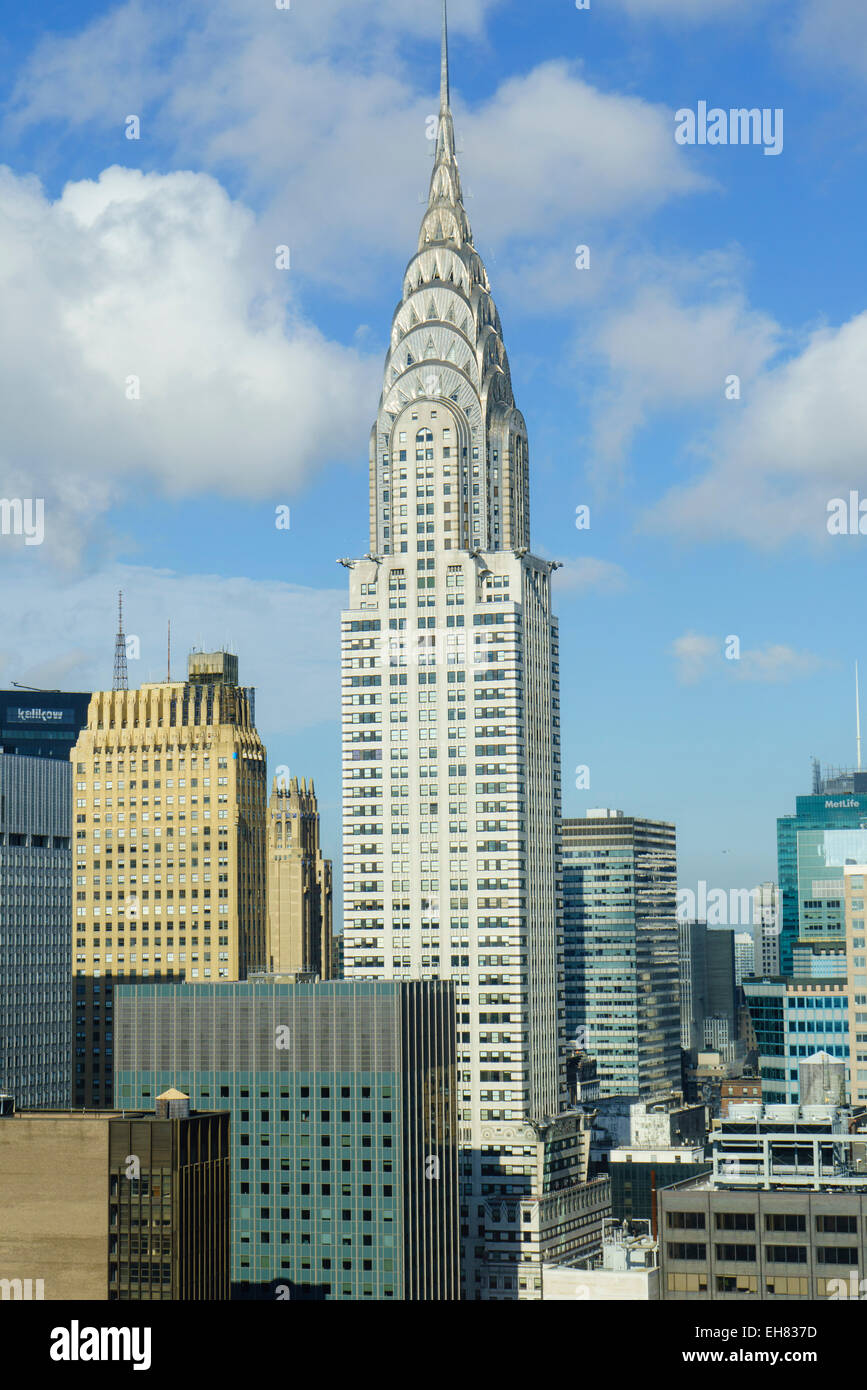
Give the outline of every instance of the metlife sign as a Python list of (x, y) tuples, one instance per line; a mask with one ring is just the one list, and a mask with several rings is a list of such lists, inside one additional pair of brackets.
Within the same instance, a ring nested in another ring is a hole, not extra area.
[(74, 724), (76, 715), (72, 709), (49, 709), (38, 707), (29, 708), (21, 707), (11, 707), (6, 710), (6, 722), (10, 724)]

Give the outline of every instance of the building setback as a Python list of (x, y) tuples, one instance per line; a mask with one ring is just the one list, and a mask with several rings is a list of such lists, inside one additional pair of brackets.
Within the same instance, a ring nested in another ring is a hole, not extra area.
[(0, 1185), (5, 1210), (0, 1228), (0, 1281), (3, 1297), (80, 1301), (226, 1300), (229, 1296), (229, 1117), (227, 1113), (190, 1113), (187, 1097), (172, 1095), (157, 1101), (156, 1112), (0, 1112)]
[(238, 685), (238, 658), (228, 653), (195, 653), (190, 656), (187, 680), (144, 685), (139, 691), (99, 692), (92, 697), (87, 723), (71, 755), (74, 770), (75, 936), (73, 955), (75, 1010), (74, 1105), (112, 1106), (113, 987), (117, 981), (238, 979), (267, 966), (266, 876), (266, 754), (253, 722), (253, 692)]
[(624, 815), (618, 810), (592, 810), (583, 818), (564, 818), (562, 832), (564, 918), (567, 966), (566, 1005), (568, 1035), (580, 1034), (582, 1048), (597, 1060), (601, 1096), (632, 1095), (643, 1099), (678, 1091), (680, 1084), (679, 942), (676, 915), (676, 838), (674, 825)]
[(53, 1109), (68, 1104), (70, 1092), (71, 1009), (72, 987), (69, 964), (72, 939), (72, 913), (70, 827), (70, 764), (42, 757), (0, 753), (0, 1090), (13, 1096), (18, 1107)]
[(312, 972), (324, 979), (335, 978), (332, 926), (332, 864), (322, 856), (319, 835), (319, 814), (313, 781), (292, 779), (288, 786), (278, 786), (275, 778), (268, 807), (268, 914), (270, 970), (274, 973)]
[(452, 985), (444, 982), (355, 982), (291, 983), (274, 978), (239, 983), (148, 985), (117, 990), (116, 1092), (124, 1105), (145, 1105), (169, 1085), (188, 1092), (193, 1102), (232, 1112), (232, 1286), (237, 1298), (448, 1300), (459, 1298), (459, 1237), (455, 1095), (455, 1012)]

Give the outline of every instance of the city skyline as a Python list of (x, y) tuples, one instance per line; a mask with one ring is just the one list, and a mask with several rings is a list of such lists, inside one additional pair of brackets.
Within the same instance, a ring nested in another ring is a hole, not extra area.
[[(813, 176), (833, 126), (845, 152), (823, 175), (813, 235), (832, 242), (829, 219), (858, 156), (846, 145), (857, 44), (833, 93), (819, 47), (808, 56), (809, 7), (762, 6), (733, 26), (698, 20), (678, 28), (676, 5), (581, 12), (550, 6), (539, 21), (512, 4), (452, 5), (458, 73), (455, 104), (472, 219), (495, 278), (524, 410), (535, 442), (532, 505), (539, 551), (567, 564), (554, 580), (555, 604), (571, 635), (562, 652), (564, 815), (605, 804), (679, 825), (680, 882), (742, 889), (774, 877), (774, 821), (807, 787), (811, 754), (840, 765), (855, 762), (850, 666), (858, 645), (835, 597), (858, 575), (858, 538), (828, 535), (824, 501), (812, 537), (766, 551), (741, 535), (717, 495), (687, 540), (640, 529), (678, 478), (700, 480), (702, 449), (741, 405), (758, 426), (762, 407), (821, 370), (822, 346), (836, 364), (857, 361), (860, 326), (854, 231), (835, 223), (833, 267), (779, 234)], [(43, 612), (39, 627), (9, 613), (0, 682), (106, 688), (115, 589), (126, 591), (128, 628), (142, 640), (130, 683), (161, 675), (167, 616), (185, 645), (233, 642), (260, 693), (260, 729), (274, 764), (317, 777), (326, 854), (338, 857), (337, 670), (330, 638), (343, 600), (336, 556), (352, 553), (364, 493), (363, 442), (399, 263), (420, 195), (433, 94), (429, 57), (439, 15), (395, 3), (381, 13), (330, 4), (249, 20), (232, 3), (217, 8), (214, 37), (229, 97), (218, 113), (174, 72), (195, 113), (184, 128), (155, 74), (149, 39), (136, 74), (115, 44), (111, 92), (97, 84), (85, 102), (75, 84), (74, 45), (83, 32), (94, 51), (136, 31), (133, 8), (96, 3), (55, 24), (53, 106), (59, 139), (45, 144), (47, 57), (23, 15), (9, 29), (19, 77), (8, 107), (10, 227), (31, 226), (51, 263), (58, 217), (70, 215), (77, 230), (68, 257), (107, 245), (115, 223), (140, 251), (133, 274), (123, 239), (104, 270), (128, 307), (112, 335), (87, 346), (87, 393), (137, 462), (134, 480), (115, 473), (106, 513), (86, 485), (58, 490), (52, 460), (62, 455), (75, 479), (75, 421), (47, 435), (39, 421), (59, 421), (54, 397), (21, 424), (7, 470), (21, 496), (32, 476), (46, 497), (46, 541), (37, 548), (0, 536), (0, 564), (10, 584), (22, 583)], [(177, 392), (144, 353), (145, 325), (134, 291), (143, 273), (157, 286), (160, 323), (172, 324), (181, 287), (169, 264), (185, 276), (198, 322), (209, 299), (238, 354), (218, 363), (195, 335), (170, 373), (199, 434), (176, 431), (171, 477), (162, 463)], [(758, 150), (679, 147), (674, 113), (707, 99), (786, 109), (785, 148), (775, 160)], [(329, 405), (288, 432), (273, 412), (288, 402), (267, 384), (299, 344), (342, 385), (341, 436), (335, 441)], [(260, 93), (277, 139), (251, 121), (238, 55), (299, 78), (299, 61), (319, 61), (323, 79), (346, 78), (334, 145), (308, 83)], [(256, 382), (262, 404), (248, 468), (231, 467), (213, 427), (214, 399), (203, 386), (229, 371)], [(832, 434), (801, 468), (831, 501), (858, 483), (846, 444)], [(626, 404), (633, 478), (622, 486), (610, 414), (594, 417), (590, 399)], [(160, 6), (154, 32), (179, 63), (202, 43), (196, 14), (183, 33)], [(534, 162), (550, 160), (549, 145), (574, 173), (533, 206)], [(344, 190), (336, 207), (358, 276), (327, 237), (323, 182)], [(162, 257), (140, 221), (175, 207), (180, 229)], [(396, 213), (373, 237), (357, 213), (376, 186)], [(385, 136), (396, 157), (373, 184), (371, 161)], [(697, 379), (677, 384), (676, 365), (702, 356), (713, 348)], [(651, 324), (661, 331), (659, 369), (642, 350)], [(723, 382), (741, 367), (742, 402), (726, 401)], [(495, 170), (532, 196), (504, 201)], [(779, 503), (778, 534), (807, 514)], [(756, 474), (755, 507), (767, 523), (774, 517)], [(691, 56), (687, 92), (674, 57), (679, 45)], [(126, 400), (125, 381), (139, 366), (141, 401)], [(275, 246), (291, 250), (289, 274), (274, 272)], [(142, 106), (139, 140), (126, 139), (126, 118)], [(97, 478), (112, 468), (102, 445), (91, 456)], [(575, 245), (590, 245), (591, 271), (576, 269)], [(35, 169), (45, 190), (22, 192), (20, 177)], [(225, 271), (209, 255), (209, 244), (233, 250)], [(497, 162), (498, 131), (508, 132), (509, 167)], [(741, 637), (740, 664), (724, 657), (727, 637)], [(80, 304), (97, 303), (101, 284), (85, 281)], [(579, 505), (591, 506), (590, 531), (574, 528)], [(275, 529), (277, 507), (291, 507), (291, 529)], [(71, 346), (68, 328), (57, 337), (58, 368)], [(304, 201), (302, 218), (285, 202), (285, 186)], [(211, 233), (193, 254), (193, 225)], [(807, 463), (836, 459), (834, 477)], [(576, 787), (576, 769), (588, 767), (590, 787)], [(105, 395), (116, 376), (120, 407)], [(696, 256), (704, 276), (683, 269)]]
[[(860, 722), (861, 637), (850, 615), (867, 518), (861, 497), (867, 336), (861, 221), (867, 11), (860, 0), (734, 1), (573, 0), (187, 1), (47, 0), (42, 22), (17, 13), (0, 39), (0, 135), (10, 159), (0, 171), (0, 582), (7, 596), (0, 652), (0, 1156), (10, 1193), (0, 1227), (0, 1301), (211, 1302), (732, 1302), (857, 1298), (867, 1281), (867, 791)], [(771, 1310), (755, 1327), (692, 1315), (687, 1340), (818, 1335)], [(691, 1359), (818, 1361), (798, 1347), (708, 1357), (671, 1346), (659, 1320), (650, 1352)], [(96, 1359), (134, 1359), (132, 1328), (84, 1329)], [(59, 1337), (52, 1359), (78, 1358), (78, 1318)]]

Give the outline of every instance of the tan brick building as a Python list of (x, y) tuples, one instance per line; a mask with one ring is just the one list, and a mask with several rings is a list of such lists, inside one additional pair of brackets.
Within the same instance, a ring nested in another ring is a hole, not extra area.
[(268, 807), (268, 910), (271, 968), (277, 973), (314, 971), (323, 979), (333, 978), (332, 895), (332, 863), (322, 856), (319, 833), (319, 816), (313, 780), (292, 778), (288, 785), (278, 786), (275, 778)]
[(191, 654), (187, 679), (143, 685), (139, 690), (94, 693), (86, 725), (70, 755), (73, 771), (73, 966), (75, 1011), (72, 1104), (94, 1108), (112, 1106), (113, 983), (238, 980), (267, 967), (266, 874), (266, 752), (254, 726), (254, 692), (239, 686), (237, 657), (224, 652)]

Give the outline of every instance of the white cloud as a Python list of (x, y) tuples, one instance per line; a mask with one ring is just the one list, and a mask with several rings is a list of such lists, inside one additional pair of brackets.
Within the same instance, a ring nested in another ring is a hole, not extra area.
[(596, 591), (611, 593), (619, 592), (627, 587), (628, 579), (625, 569), (615, 563), (593, 557), (582, 557), (565, 561), (563, 568), (554, 572), (554, 583), (556, 591), (584, 593)]
[(670, 492), (651, 512), (647, 522), (653, 529), (678, 532), (694, 538), (734, 536), (768, 547), (800, 534), (827, 541), (828, 500), (848, 497), (849, 488), (864, 491), (864, 440), (867, 435), (867, 311), (838, 328), (823, 328), (814, 332), (800, 354), (763, 373), (745, 390), (742, 401), (730, 405), (731, 414), (706, 449), (713, 461), (701, 477)]
[(636, 97), (605, 93), (572, 72), (566, 62), (546, 62), (524, 76), (504, 81), (491, 101), (464, 121), (474, 172), (469, 180), (481, 208), (488, 237), (529, 236), (573, 220), (578, 213), (583, 219), (617, 215), (627, 208), (655, 206), (666, 199), (708, 186), (681, 158), (673, 140), (671, 112)]
[[(297, 244), (302, 270), (341, 285), (350, 295), (370, 291), (359, 266), (366, 265), (393, 283), (415, 249), (429, 181), (431, 144), (425, 137), (426, 122), (436, 103), (393, 74), (361, 77), (324, 60), (299, 72), (290, 84), (272, 52), (258, 52), (226, 70), (225, 82), (235, 93), (239, 115), (214, 134), (210, 129), (195, 146), (213, 164), (227, 159), (253, 177), (262, 196), (272, 197), (266, 224)], [(562, 62), (551, 62), (503, 83), (490, 100), (469, 111), (454, 98), (466, 208), (495, 278), (526, 302), (533, 302), (533, 286), (523, 270), (553, 245), (562, 261), (552, 272), (563, 295), (579, 279), (572, 248), (606, 217), (645, 214), (669, 199), (711, 187), (673, 142), (671, 112), (637, 98), (601, 92)], [(521, 250), (504, 258), (502, 269), (492, 259), (507, 242), (520, 240)], [(275, 142), (273, 131), (284, 127), (294, 132), (291, 143)], [(388, 210), (387, 217), (371, 216), (371, 207)], [(193, 139), (187, 138), (184, 152), (192, 155)], [(197, 107), (195, 90), (186, 96)]]
[[(40, 46), (18, 85), (12, 127), (50, 120), (54, 135), (92, 121), (113, 132), (125, 158), (152, 158), (160, 140), (180, 158), (233, 165), (251, 196), (241, 203), (207, 173), (146, 173), (113, 165), (95, 179), (72, 183), (52, 202), (37, 182), (0, 170), (0, 409), (5, 427), (0, 452), (6, 495), (46, 498), (47, 552), (73, 562), (103, 510), (127, 499), (130, 487), (180, 497), (209, 493), (283, 501), (329, 460), (361, 459), (380, 383), (380, 362), (326, 338), (298, 310), (292, 277), (320, 276), (359, 296), (369, 295), (378, 270), (393, 283), (413, 248), (422, 209), (406, 192), (427, 184), (425, 125), (437, 87), (436, 52), (422, 75), (393, 59), (407, 35), (434, 39), (439, 19), (426, 8), (393, 0), (372, 10), (344, 0), (266, 13), (243, 4), (146, 7), (132, 0), (70, 37), (50, 38)], [(505, 85), (460, 123), (479, 178), (469, 208), (487, 233), (538, 248), (573, 237), (574, 222), (645, 207), (703, 186), (671, 139), (670, 114), (636, 98), (601, 93), (562, 63), (549, 63)], [(452, 30), (479, 36), (496, 0), (475, 0), (453, 16)], [(123, 140), (123, 121), (132, 113), (142, 116), (142, 142)], [(293, 270), (275, 270), (275, 246), (289, 245)], [(578, 279), (570, 254), (563, 263), (562, 283)], [(127, 381), (139, 378), (141, 400), (127, 400)], [(362, 37), (379, 35), (361, 64)]]
[[(375, 6), (360, 5), (357, 0), (296, 0), (290, 10), (278, 11), (273, 2), (252, 6), (248, 0), (186, 0), (182, 8), (167, 0), (126, 0), (70, 34), (46, 34), (23, 67), (11, 101), (12, 124), (17, 127), (55, 118), (78, 126), (95, 119), (120, 125), (129, 112), (153, 111), (154, 104), (174, 92), (193, 120), (188, 94), (195, 88), (204, 108), (199, 115), (212, 115), (231, 98), (222, 64), (241, 73), (250, 53), (269, 54), (282, 68), (288, 88), (297, 72), (326, 55), (338, 55), (359, 69), (372, 65), (384, 72), (394, 68), (401, 43), (408, 38), (436, 40), (440, 32), (440, 7), (415, 0), (378, 0)], [(505, 0), (465, 0), (449, 15), (450, 34), (480, 39), (486, 17)], [(431, 86), (438, 84), (439, 66), (431, 63)]]
[(675, 660), (677, 678), (682, 684), (695, 685), (715, 672), (725, 674), (734, 679), (765, 683), (782, 683), (811, 674), (821, 666), (821, 660), (812, 653), (797, 650), (784, 644), (774, 643), (748, 650), (739, 650), (739, 655), (728, 655), (738, 650), (730, 645), (731, 640), (693, 632), (688, 632), (675, 640), (670, 649)]
[(812, 0), (805, 0), (791, 37), (791, 46), (794, 53), (806, 63), (829, 68), (837, 75), (843, 68), (860, 77), (867, 73), (867, 10), (862, 0), (824, 0), (820, 6)]
[(737, 668), (737, 674), (744, 680), (772, 683), (783, 682), (813, 673), (821, 664), (819, 658), (808, 652), (802, 652), (783, 644), (770, 644), (762, 648), (744, 652)]
[(749, 307), (740, 293), (729, 287), (707, 302), (684, 303), (676, 287), (664, 285), (639, 290), (631, 304), (610, 314), (602, 323), (593, 340), (594, 351), (605, 361), (611, 385), (599, 396), (594, 411), (594, 472), (609, 477), (626, 455), (636, 432), (652, 415), (699, 405), (735, 410), (739, 403), (726, 400), (727, 379), (738, 376), (744, 394), (777, 350), (781, 332), (771, 318)]
[(172, 619), (174, 676), (184, 672), (187, 652), (200, 644), (208, 650), (230, 647), (238, 654), (241, 683), (257, 687), (256, 722), (261, 729), (290, 733), (340, 718), (339, 614), (347, 599), (342, 591), (312, 589), (285, 583), (204, 575), (183, 575), (145, 567), (113, 566), (96, 575), (79, 575), (61, 587), (44, 572), (35, 572), (15, 587), (17, 603), (6, 605), (0, 651), (0, 686), (15, 680), (28, 685), (88, 690), (112, 688), (117, 589), (125, 591), (125, 631), (140, 638), (141, 659), (129, 662), (130, 687), (165, 678), (167, 620)]
[(667, 22), (694, 26), (744, 24), (766, 18), (775, 22), (774, 37), (782, 40), (785, 49), (807, 65), (831, 69), (837, 73), (843, 68), (862, 77), (867, 70), (867, 10), (861, 0), (788, 0), (608, 0), (612, 8), (621, 10), (632, 20), (650, 23)]
[[(114, 167), (93, 181), (68, 184), (59, 199), (50, 203), (37, 183), (0, 168), (0, 416), (4, 423), (0, 457), (5, 495), (46, 498), (46, 548), (73, 556), (85, 531), (111, 503), (131, 491), (158, 489), (177, 497), (207, 492), (285, 502), (324, 461), (359, 456), (379, 382), (379, 364), (328, 340), (292, 308), (291, 271), (281, 272), (257, 241), (256, 219), (206, 174), (150, 174)], [(131, 377), (140, 381), (140, 399), (129, 399)]]
[[(313, 273), (357, 295), (369, 287), (369, 268), (395, 276), (395, 258), (409, 259), (418, 230), (430, 170), (426, 118), (436, 110), (439, 69), (434, 41), (426, 64), (408, 67), (403, 49), (408, 37), (436, 39), (439, 7), (396, 0), (371, 7), (342, 0), (280, 12), (243, 3), (195, 6), (196, 22), (183, 10), (160, 8), (153, 24), (134, 0), (77, 35), (44, 43), (26, 67), (12, 102), (11, 131), (50, 119), (57, 136), (65, 126), (94, 122), (121, 142), (126, 114), (142, 115), (142, 141), (130, 157), (151, 157), (154, 146), (190, 166), (230, 173), (262, 213), (271, 239), (290, 242), (305, 275)], [(461, 103), (461, 58), (456, 52), (452, 86), (471, 216), (489, 247), (511, 237), (551, 242), (601, 216), (649, 210), (670, 198), (709, 186), (674, 142), (671, 112), (638, 98), (599, 91), (563, 62), (546, 62), (524, 76), (506, 80), (488, 101), (468, 112)], [(496, 7), (493, 0), (456, 7), (450, 26), (483, 46), (482, 21)]]
[(671, 650), (676, 662), (678, 679), (684, 684), (695, 684), (706, 675), (712, 662), (720, 657), (721, 645), (717, 639), (699, 634), (690, 632), (676, 639), (672, 645)]

